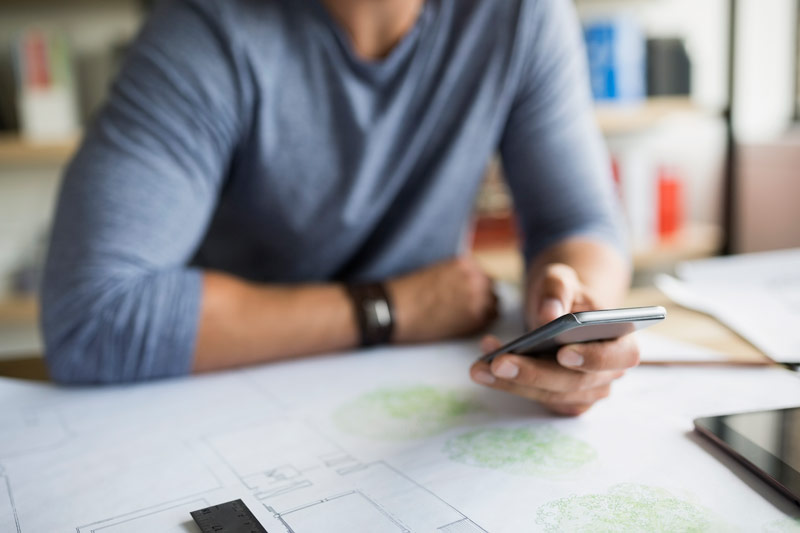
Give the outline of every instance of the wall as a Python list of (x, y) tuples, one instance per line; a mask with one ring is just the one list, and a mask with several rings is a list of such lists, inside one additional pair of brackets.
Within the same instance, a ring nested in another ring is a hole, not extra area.
[(8, 292), (12, 283), (11, 274), (19, 268), (22, 263), (34, 259), (39, 253), (40, 244), (49, 226), (58, 184), (59, 170), (45, 167), (10, 167), (0, 169), (0, 274), (0, 295)]
[(737, 227), (735, 249), (739, 252), (751, 252), (800, 246), (800, 180), (797, 173), (800, 168), (800, 131), (777, 141), (746, 144), (740, 148), (739, 155), (740, 169), (739, 174), (740, 182), (737, 209)]
[(738, 57), (736, 78), (735, 129), (740, 145), (738, 152), (736, 223), (734, 238), (734, 250), (738, 252), (751, 252), (790, 247), (800, 247), (800, 183), (797, 172), (800, 167), (800, 132), (786, 133), (791, 124), (796, 96), (794, 76), (797, 58), (793, 55), (797, 29), (797, 0), (772, 0), (768, 1), (740, 0)]
[(740, 142), (761, 142), (780, 137), (789, 126), (794, 110), (795, 41), (797, 29), (796, 0), (740, 0), (738, 16), (737, 37), (736, 93), (734, 111), (736, 136)]

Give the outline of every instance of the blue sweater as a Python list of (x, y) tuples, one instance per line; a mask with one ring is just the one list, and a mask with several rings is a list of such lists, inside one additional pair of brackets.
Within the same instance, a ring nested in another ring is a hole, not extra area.
[(414, 28), (382, 61), (366, 61), (355, 55), (348, 38), (317, 0), (173, 0), (156, 9), (130, 51), (107, 102), (67, 170), (59, 198), (45, 275), (42, 302), (46, 355), (53, 379), (66, 382), (119, 382), (185, 374), (190, 371), (199, 316), (202, 269), (218, 269), (261, 283), (383, 279), (459, 254), (487, 160), (499, 151), (519, 215), (527, 258), (564, 237), (580, 234), (622, 244), (606, 154), (593, 118), (579, 28), (569, 0), (428, 0)]

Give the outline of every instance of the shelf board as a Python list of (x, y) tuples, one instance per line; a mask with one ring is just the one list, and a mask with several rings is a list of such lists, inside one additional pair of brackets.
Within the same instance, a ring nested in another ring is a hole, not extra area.
[(634, 265), (637, 270), (646, 270), (671, 265), (681, 261), (709, 257), (718, 254), (722, 244), (722, 231), (718, 225), (699, 223), (693, 223), (671, 239), (658, 243), (651, 248), (634, 252)]
[(482, 248), (474, 250), (474, 255), (479, 265), (491, 278), (515, 284), (520, 284), (524, 277), (524, 261), (521, 254), (515, 245), (510, 244), (505, 247), (500, 247)]
[(647, 99), (639, 103), (616, 104), (612, 103), (596, 103), (595, 108), (595, 116), (602, 132), (606, 135), (614, 135), (635, 133), (654, 126), (666, 118), (677, 113), (697, 113), (702, 112), (701, 108), (695, 104), (687, 97), (659, 97)]
[[(631, 134), (652, 127), (665, 118), (676, 113), (697, 112), (702, 111), (688, 97), (670, 97), (666, 98), (652, 98), (636, 104), (596, 104), (595, 115), (602, 132), (607, 135)], [(56, 143), (41, 144), (29, 142), (14, 134), (0, 134), (0, 165), (41, 164), (65, 164), (78, 147), (79, 138)]]
[[(692, 223), (672, 239), (655, 245), (651, 248), (633, 252), (633, 266), (638, 272), (671, 266), (680, 261), (695, 259), (713, 256), (719, 252), (721, 241), (721, 230), (718, 226), (710, 224)], [(517, 245), (514, 241), (509, 240), (504, 243), (495, 242), (490, 246), (480, 246), (472, 250), (479, 263), (492, 277), (516, 283), (521, 281), (524, 268), (523, 261)]]
[(0, 300), (0, 324), (35, 324), (38, 319), (38, 305), (37, 300), (33, 297), (13, 297)]
[(0, 139), (0, 165), (22, 165), (51, 164), (62, 165), (68, 161), (77, 148), (78, 144), (78, 138), (56, 143), (34, 143), (26, 141), (17, 135), (11, 134), (1, 134)]

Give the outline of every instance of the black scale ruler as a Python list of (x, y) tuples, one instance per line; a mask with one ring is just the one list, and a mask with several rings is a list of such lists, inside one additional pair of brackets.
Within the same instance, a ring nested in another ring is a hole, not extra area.
[(268, 533), (240, 498), (232, 501), (204, 508), (190, 513), (192, 517), (203, 533)]

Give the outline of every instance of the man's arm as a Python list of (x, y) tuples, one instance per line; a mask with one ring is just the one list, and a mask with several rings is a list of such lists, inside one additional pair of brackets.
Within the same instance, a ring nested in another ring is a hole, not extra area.
[[(206, 11), (222, 4), (183, 1), (162, 3), (131, 50), (109, 100), (65, 176), (59, 200), (46, 267), (42, 298), (42, 323), (50, 374), (56, 381), (89, 383), (143, 380), (354, 347), (359, 337), (352, 307), (340, 285), (271, 286), (255, 284), (226, 274), (187, 267), (207, 228), (222, 189), (230, 161), (251, 113), (248, 81), (238, 78), (247, 68), (235, 68), (238, 59), (220, 29), (215, 26), (221, 15)], [(474, 332), (491, 318), (496, 307), (489, 280), (469, 258), (451, 260), (395, 279), (386, 284), (394, 303), (397, 323), (394, 338), (397, 342), (425, 341)]]
[(225, 172), (242, 130), (246, 128), (246, 86), (237, 76), (228, 44), (214, 28), (215, 15), (190, 2), (165, 2), (158, 7), (131, 49), (106, 104), (92, 125), (80, 150), (66, 171), (59, 196), (45, 270), (42, 294), (42, 327), (51, 378), (64, 382), (118, 382), (184, 374), (190, 370), (202, 295), (203, 272), (187, 266), (206, 230), (224, 182)]
[[(608, 158), (595, 122), (586, 76), (585, 55), (574, 9), (567, 0), (552, 0), (525, 4), (523, 20), (528, 31), (519, 46), (525, 52), (517, 95), (500, 145), (505, 171), (520, 217), (528, 266), (526, 289), (526, 317), (529, 327), (536, 327), (568, 312), (619, 306), (628, 286), (630, 275), (619, 208), (615, 201)], [(615, 341), (566, 346), (559, 350), (556, 362), (507, 354), (495, 359), (491, 366), (478, 362), (471, 370), (473, 379), (481, 383), (539, 401), (558, 413), (579, 414), (610, 393), (610, 383), (638, 361), (638, 350), (630, 336)], [(484, 350), (495, 349), (501, 345), (492, 338), (485, 340)]]
[[(193, 367), (195, 371), (204, 371), (351, 348), (358, 345), (359, 335), (351, 303), (342, 285), (323, 284), (282, 287), (249, 283), (223, 273), (207, 272), (205, 276), (200, 321)], [(395, 321), (392, 341), (398, 343), (426, 342), (475, 333), (496, 316), (496, 300), (491, 289), (491, 282), (472, 258), (463, 257), (437, 264), (388, 281), (386, 287), (393, 305)]]

